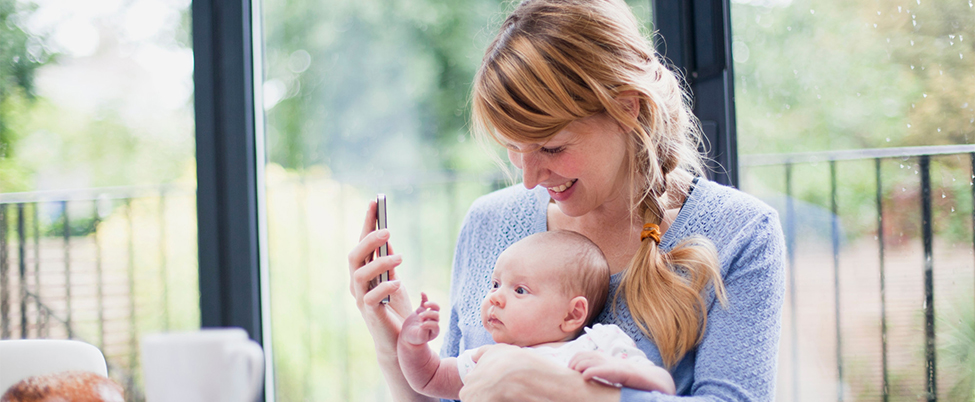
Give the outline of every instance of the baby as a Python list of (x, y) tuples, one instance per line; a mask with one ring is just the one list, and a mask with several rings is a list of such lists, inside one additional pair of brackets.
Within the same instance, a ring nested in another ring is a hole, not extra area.
[[(546, 231), (529, 236), (513, 244), (499, 256), (492, 276), (492, 288), (482, 303), (481, 313), (483, 325), (495, 342), (525, 347), (581, 373), (586, 380), (594, 380), (610, 385), (675, 394), (675, 385), (668, 371), (653, 364), (626, 334), (616, 326), (596, 324), (593, 328), (585, 328), (602, 309), (608, 294), (609, 282), (609, 266), (600, 249), (585, 236), (571, 231)], [(439, 334), (439, 306), (422, 294), (420, 307), (405, 320), (397, 345), (400, 366), (411, 387), (425, 395), (449, 399), (457, 399), (465, 377), (474, 367), (482, 348), (465, 351), (459, 357), (442, 359), (426, 344)]]

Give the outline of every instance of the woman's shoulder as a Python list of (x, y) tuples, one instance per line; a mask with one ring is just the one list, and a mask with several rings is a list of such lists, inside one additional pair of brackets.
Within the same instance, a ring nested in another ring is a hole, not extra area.
[(732, 187), (706, 180), (700, 180), (692, 195), (691, 201), (695, 201), (697, 209), (714, 211), (722, 213), (732, 213), (743, 218), (752, 218), (756, 216), (764, 216), (777, 217), (777, 211), (767, 204), (754, 196)]
[(718, 249), (719, 254), (739, 254), (742, 248), (761, 240), (780, 244), (782, 237), (781, 225), (777, 211), (759, 199), (737, 189), (702, 179), (692, 193), (674, 226), (679, 228), (672, 239), (675, 242), (691, 236), (702, 235), (710, 239)]

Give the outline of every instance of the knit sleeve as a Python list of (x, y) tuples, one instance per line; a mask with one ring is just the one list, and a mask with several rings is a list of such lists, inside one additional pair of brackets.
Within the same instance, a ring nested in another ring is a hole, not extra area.
[(784, 297), (784, 283), (785, 248), (781, 228), (776, 214), (772, 212), (758, 216), (747, 224), (733, 237), (726, 240), (743, 245), (726, 261), (720, 261), (728, 268), (724, 279), (729, 303), (726, 308), (715, 302), (710, 307), (703, 341), (696, 350), (693, 384), (688, 397), (669, 396), (658, 393), (624, 389), (620, 401), (632, 402), (639, 401), (766, 401), (774, 399), (774, 393), (781, 322), (781, 310)]
[(455, 248), (453, 262), (450, 295), (450, 306), (448, 326), (447, 330), (444, 334), (443, 342), (440, 353), (441, 358), (458, 356), (461, 351), (460, 346), (462, 335), (459, 323), (458, 301), (461, 300), (458, 294), (463, 283), (461, 278), (463, 278), (466, 268), (465, 257), (470, 255), (468, 249), (471, 237), (471, 231), (473, 226), (471, 213), (468, 213), (463, 222)]

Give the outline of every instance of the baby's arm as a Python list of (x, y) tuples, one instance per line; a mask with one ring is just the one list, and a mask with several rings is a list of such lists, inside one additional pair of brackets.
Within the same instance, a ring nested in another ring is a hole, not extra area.
[(428, 342), (436, 337), (439, 332), (439, 306), (435, 303), (429, 302), (426, 295), (421, 292), (421, 303), (417, 310), (404, 321), (397, 343), (397, 353), (401, 369), (412, 388), (418, 392), (430, 396), (448, 399), (459, 399), (459, 391), (463, 385), (457, 367), (456, 358), (448, 358), (441, 360), (437, 354), (428, 346)]
[(669, 372), (643, 357), (635, 356), (625, 359), (594, 351), (578, 352), (570, 361), (569, 368), (580, 372), (585, 380), (593, 380), (639, 390), (656, 391), (671, 395), (675, 395), (675, 384)]

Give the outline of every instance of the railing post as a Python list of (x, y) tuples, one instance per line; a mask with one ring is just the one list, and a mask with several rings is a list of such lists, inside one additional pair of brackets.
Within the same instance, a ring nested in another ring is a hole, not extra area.
[(65, 281), (66, 309), (66, 328), (69, 339), (73, 338), (72, 321), (71, 294), (71, 277), (70, 228), (70, 224), (68, 208), (68, 201), (62, 201), (63, 233)]
[(838, 381), (837, 388), (837, 401), (843, 401), (844, 397), (844, 387), (843, 372), (841, 323), (839, 262), (839, 240), (837, 192), (836, 163), (835, 159), (829, 162), (830, 170), (831, 200), (831, 231), (834, 277), (835, 320), (836, 322), (836, 356)]
[(24, 212), (24, 203), (17, 203), (17, 213), (18, 255), (20, 306), (20, 325), (21, 339), (28, 339), (27, 306), (26, 269), (26, 230)]
[(160, 251), (160, 278), (162, 286), (163, 324), (163, 329), (168, 331), (170, 326), (169, 295), (169, 287), (167, 263), (166, 222), (165, 216), (166, 208), (165, 200), (166, 198), (165, 188), (160, 193), (159, 203)]
[[(972, 200), (973, 204), (972, 217), (973, 239), (973, 248), (975, 248), (975, 153), (970, 153), (971, 169), (970, 189), (972, 194)], [(975, 297), (973, 297), (973, 301), (975, 301)]]
[(41, 308), (42, 304), (40, 298), (40, 235), (39, 212), (39, 202), (34, 202), (32, 210), (33, 214), (33, 238), (34, 244), (33, 255), (34, 259), (33, 263), (34, 273), (34, 287), (37, 319), (36, 324), (36, 337), (41, 339), (43, 327), (41, 320)]
[[(137, 340), (136, 305), (135, 278), (134, 237), (134, 230), (131, 198), (126, 198), (126, 217), (128, 229), (127, 243), (128, 249), (128, 266), (129, 314), (130, 327), (129, 336), (129, 370), (134, 372), (136, 369), (138, 355), (137, 350)], [(134, 389), (133, 377), (129, 377), (128, 389)]]
[(10, 291), (9, 287), (7, 231), (7, 212), (8, 208), (7, 204), (0, 204), (0, 339), (10, 339), (9, 316), (10, 303), (9, 296)]
[(875, 162), (876, 194), (877, 225), (877, 233), (879, 256), (880, 292), (881, 316), (882, 370), (882, 401), (887, 402), (889, 398), (888, 353), (886, 310), (885, 266), (885, 242), (884, 237), (883, 204), (882, 202), (883, 196), (881, 174), (881, 159), (876, 157)]
[(785, 167), (786, 201), (786, 242), (788, 259), (789, 279), (790, 327), (792, 345), (791, 349), (792, 361), (792, 378), (793, 402), (799, 402), (799, 369), (798, 346), (797, 312), (796, 293), (796, 270), (795, 266), (796, 262), (795, 254), (796, 236), (796, 216), (792, 188), (792, 179), (793, 163), (786, 163)]
[(97, 293), (98, 329), (99, 334), (98, 343), (100, 349), (104, 350), (105, 345), (104, 294), (104, 285), (101, 242), (98, 231), (98, 227), (100, 222), (99, 200), (94, 200), (94, 211), (93, 216), (94, 232), (93, 232), (95, 248), (95, 256)]
[(920, 158), (922, 220), (922, 233), (924, 253), (924, 284), (925, 298), (924, 302), (925, 318), (925, 355), (927, 401), (937, 401), (935, 334), (935, 322), (933, 288), (933, 234), (930, 180), (930, 156), (923, 154)]

